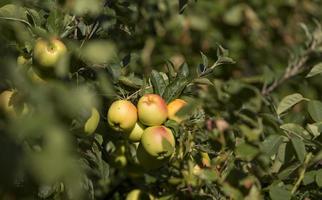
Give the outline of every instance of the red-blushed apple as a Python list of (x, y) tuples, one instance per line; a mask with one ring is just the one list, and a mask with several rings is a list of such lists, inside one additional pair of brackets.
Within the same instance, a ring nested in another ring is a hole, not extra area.
[(137, 122), (138, 117), (137, 114), (137, 110), (135, 106), (129, 101), (125, 100), (118, 100), (114, 102), (113, 102), (108, 111), (108, 112), (107, 116), (110, 127), (116, 131), (125, 133), (129, 133), (134, 127)]
[(160, 160), (169, 157), (171, 157), (175, 149), (175, 139), (171, 130), (164, 126), (153, 126), (145, 129), (141, 139), (141, 144), (148, 154)]
[(127, 194), (126, 199), (127, 200), (154, 200), (155, 198), (150, 194), (143, 191), (139, 189), (135, 189), (131, 191)]
[(128, 139), (133, 142), (137, 142), (140, 141), (145, 128), (144, 125), (143, 125), (139, 122), (137, 122), (134, 127), (128, 135)]
[(155, 126), (163, 124), (166, 120), (168, 115), (168, 112), (166, 103), (161, 96), (160, 96), (156, 94), (146, 94), (140, 98), (137, 105), (138, 109), (138, 116), (141, 123), (148, 126)]
[(91, 113), (91, 115), (85, 123), (84, 127), (84, 131), (86, 135), (90, 135), (94, 133), (94, 132), (98, 126), (100, 119), (100, 115), (97, 109), (96, 108), (92, 108)]
[(180, 123), (183, 119), (177, 116), (176, 113), (182, 108), (187, 105), (187, 102), (181, 99), (176, 99), (174, 100), (167, 105), (168, 111), (168, 118), (177, 122), (178, 123)]
[(64, 43), (58, 39), (56, 38), (52, 38), (48, 40), (47, 39), (39, 38), (36, 42), (34, 48), (33, 55), (34, 59), (39, 66), (43, 68), (50, 68), (55, 67), (61, 58), (67, 53), (67, 49)]

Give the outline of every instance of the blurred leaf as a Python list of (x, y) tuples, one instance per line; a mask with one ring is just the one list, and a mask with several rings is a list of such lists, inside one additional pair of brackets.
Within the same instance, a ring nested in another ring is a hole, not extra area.
[(239, 25), (243, 20), (243, 14), (244, 8), (243, 4), (237, 4), (228, 10), (223, 17), (224, 22), (230, 25)]
[(291, 192), (282, 187), (276, 185), (276, 186), (271, 187), (269, 191), (269, 194), (272, 199), (273, 200), (290, 200), (292, 196)]
[(317, 122), (322, 122), (322, 102), (316, 100), (312, 100), (308, 102), (308, 111), (313, 120)]
[(292, 143), (298, 159), (302, 164), (304, 161), (304, 160), (306, 153), (304, 141), (297, 137), (292, 137), (291, 140)]
[(265, 139), (261, 145), (261, 151), (265, 152), (267, 155), (271, 156), (276, 154), (278, 150), (278, 149), (281, 144), (283, 140), (282, 136), (278, 135), (270, 135)]
[(306, 78), (312, 77), (317, 75), (321, 73), (322, 73), (322, 63), (320, 63), (315, 65), (314, 65), (312, 69), (310, 71), (306, 76)]
[(306, 185), (313, 183), (315, 179), (316, 171), (312, 170), (312, 171), (305, 172), (305, 175), (303, 179), (303, 184)]
[(86, 42), (82, 50), (81, 51), (81, 55), (86, 61), (91, 63), (100, 65), (109, 63), (115, 56), (115, 46), (111, 42), (105, 41), (101, 41), (97, 40), (97, 41)]
[(321, 189), (322, 187), (322, 169), (319, 169), (316, 173), (315, 180), (317, 184)]
[(297, 136), (302, 137), (308, 139), (310, 139), (310, 135), (309, 135), (308, 131), (307, 131), (301, 126), (297, 124), (291, 123), (286, 123), (288, 124), (284, 124), (279, 127), (285, 131), (290, 132), (297, 135)]
[(238, 145), (235, 150), (236, 156), (237, 157), (243, 160), (250, 161), (254, 159), (255, 157), (259, 152), (259, 150), (255, 147), (245, 143), (241, 143), (243, 144)]
[(302, 101), (303, 99), (304, 101), (304, 97), (300, 94), (298, 93), (294, 93), (296, 94), (289, 95), (283, 98), (279, 104), (277, 108), (277, 114), (280, 115), (289, 109), (296, 104)]

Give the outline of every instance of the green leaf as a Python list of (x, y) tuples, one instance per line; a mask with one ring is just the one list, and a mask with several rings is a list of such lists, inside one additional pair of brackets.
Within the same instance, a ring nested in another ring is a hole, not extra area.
[(304, 97), (300, 94), (298, 93), (294, 93), (296, 94), (289, 95), (283, 98), (281, 102), (279, 104), (277, 110), (277, 114), (279, 115), (283, 113), (289, 109), (293, 106), (302, 101), (303, 99), (304, 101)]
[(179, 117), (184, 119), (185, 118), (192, 115), (192, 114), (195, 110), (196, 108), (200, 106), (200, 102), (201, 103), (199, 99), (195, 99), (197, 100), (189, 101), (187, 105), (183, 107), (179, 110), (177, 111), (176, 115)]
[(309, 100), (308, 107), (308, 111), (313, 120), (317, 122), (322, 122), (322, 102), (315, 100), (311, 100), (310, 102)]
[(189, 82), (187, 78), (177, 78), (171, 83), (167, 86), (163, 94), (163, 97), (166, 101), (168, 103), (177, 98), (181, 95), (182, 92)]
[(291, 140), (292, 144), (297, 156), (298, 159), (302, 164), (304, 161), (306, 153), (304, 141), (297, 137), (292, 137)]
[(238, 145), (235, 150), (236, 156), (236, 157), (241, 159), (243, 160), (250, 161), (254, 159), (259, 152), (259, 150), (255, 147), (245, 143), (241, 143), (243, 144)]
[(319, 169), (316, 173), (315, 180), (317, 184), (321, 189), (322, 187), (322, 169)]
[(200, 52), (202, 57), (203, 65), (206, 69), (208, 66), (208, 59), (206, 55), (202, 52)]
[(188, 63), (183, 63), (180, 67), (180, 71), (178, 72), (178, 76), (181, 77), (188, 77), (189, 75), (189, 68), (187, 64)]
[(315, 180), (316, 171), (312, 170), (314, 171), (311, 171), (305, 172), (305, 175), (303, 179), (303, 184), (306, 185), (313, 183)]
[(166, 83), (161, 74), (158, 72), (154, 70), (152, 70), (150, 78), (153, 88), (155, 94), (159, 94), (161, 97), (164, 92), (166, 87)]
[(211, 85), (213, 86), (214, 84), (207, 78), (196, 78), (198, 79), (194, 79), (193, 82), (198, 84)]
[(280, 135), (271, 135), (265, 139), (261, 145), (261, 151), (265, 153), (270, 156), (275, 155), (277, 152), (279, 147), (282, 143), (283, 141), (283, 137)]
[(269, 191), (269, 194), (272, 200), (290, 200), (292, 195), (291, 192), (282, 187), (276, 185), (276, 186), (271, 187)]
[(285, 131), (290, 132), (297, 135), (297, 136), (305, 138), (310, 139), (310, 136), (308, 131), (307, 131), (301, 126), (297, 124), (291, 123), (286, 123), (288, 124), (284, 124), (279, 127)]
[(319, 63), (314, 66), (313, 67), (310, 71), (306, 76), (306, 78), (312, 77), (317, 75), (321, 73), (322, 73), (322, 63)]

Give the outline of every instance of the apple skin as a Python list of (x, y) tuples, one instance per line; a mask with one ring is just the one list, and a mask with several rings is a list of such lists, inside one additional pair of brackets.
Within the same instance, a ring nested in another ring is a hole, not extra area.
[(14, 96), (15, 98), (15, 91), (10, 90), (6, 90), (0, 93), (0, 109), (6, 116), (11, 117), (16, 117), (20, 115), (20, 114), (23, 115), (27, 114), (29, 111), (27, 104), (23, 103), (22, 103), (20, 108), (20, 105), (17, 105), (15, 104), (20, 102), (16, 102)]
[(67, 49), (64, 43), (58, 39), (56, 38), (52, 38), (48, 40), (42, 38), (38, 38), (36, 42), (34, 48), (33, 55), (34, 59), (39, 66), (46, 69), (55, 67), (61, 58), (67, 53)]
[(13, 91), (5, 90), (7, 91), (3, 91), (0, 95), (0, 107), (2, 111), (6, 114), (10, 116), (15, 116), (16, 114), (14, 107), (14, 106), (11, 102), (12, 95), (14, 94), (14, 91)]
[(180, 123), (183, 119), (177, 116), (176, 115), (177, 112), (183, 107), (187, 105), (187, 102), (181, 99), (176, 99), (174, 100), (167, 105), (168, 111), (168, 118), (171, 120), (173, 120), (177, 122), (178, 123)]
[(108, 122), (111, 128), (116, 131), (125, 133), (129, 133), (134, 128), (138, 118), (137, 114), (137, 110), (135, 106), (129, 101), (125, 100), (116, 100), (118, 101), (113, 102), (108, 111), (107, 118), (108, 118)]
[(137, 105), (138, 109), (138, 116), (141, 123), (148, 126), (155, 126), (163, 124), (166, 120), (168, 115), (168, 112), (166, 103), (161, 96), (160, 96), (156, 94), (146, 94), (140, 98)]
[(139, 122), (137, 122), (134, 127), (128, 135), (128, 139), (133, 142), (139, 142), (141, 139), (143, 133), (145, 129), (144, 125)]
[(93, 134), (98, 126), (100, 119), (100, 115), (96, 108), (92, 108), (91, 113), (91, 115), (86, 122), (84, 126), (84, 132), (87, 134), (85, 135), (89, 135)]
[(136, 153), (138, 161), (140, 165), (141, 166), (146, 170), (153, 170), (159, 168), (165, 163), (170, 160), (167, 158), (165, 158), (161, 160), (158, 160), (156, 157), (152, 156), (148, 153), (146, 151), (142, 145), (143, 144), (139, 144), (138, 148)]
[(169, 129), (164, 126), (153, 126), (145, 129), (141, 139), (141, 144), (148, 154), (158, 159), (163, 159), (167, 157), (171, 157), (174, 151), (175, 145), (175, 139), (170, 129)]
[(154, 197), (150, 194), (146, 193), (143, 191), (139, 189), (135, 189), (131, 191), (127, 194), (126, 199), (127, 200), (154, 200)]

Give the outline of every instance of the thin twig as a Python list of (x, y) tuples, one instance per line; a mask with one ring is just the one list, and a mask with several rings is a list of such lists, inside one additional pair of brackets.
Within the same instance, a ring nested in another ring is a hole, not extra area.
[(313, 40), (307, 49), (301, 54), (299, 59), (295, 60), (295, 62), (290, 63), (283, 75), (280, 79), (276, 79), (270, 86), (264, 85), (261, 92), (263, 96), (269, 95), (269, 94), (281, 85), (286, 81), (299, 74), (306, 68), (306, 65), (305, 65), (309, 58), (309, 55), (313, 52), (317, 45), (317, 42)]

